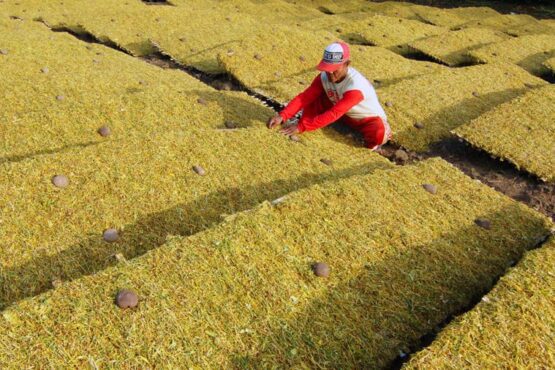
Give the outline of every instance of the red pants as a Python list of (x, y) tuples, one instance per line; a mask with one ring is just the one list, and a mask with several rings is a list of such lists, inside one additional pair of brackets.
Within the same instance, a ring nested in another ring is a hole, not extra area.
[[(387, 142), (391, 135), (391, 131), (387, 122), (384, 122), (379, 116), (369, 117), (358, 120), (355, 120), (345, 115), (341, 118), (340, 122), (344, 123), (353, 129), (359, 132), (363, 135), (365, 141), (366, 147), (373, 149)], [(312, 103), (304, 108), (299, 123), (312, 121), (316, 116), (324, 112), (332, 107), (331, 101), (325, 96), (321, 96)]]

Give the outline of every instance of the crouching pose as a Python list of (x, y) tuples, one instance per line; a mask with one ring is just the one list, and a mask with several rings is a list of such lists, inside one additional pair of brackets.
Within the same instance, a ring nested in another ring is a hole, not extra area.
[(269, 119), (267, 127), (272, 128), (282, 124), (294, 116), (302, 109), (302, 114), (298, 123), (282, 128), (281, 132), (286, 135), (290, 135), (318, 129), (339, 120), (361, 133), (365, 140), (366, 146), (372, 150), (376, 150), (391, 138), (391, 132), (386, 115), (378, 100), (375, 90), (368, 80), (359, 72), (350, 65), (350, 55), (349, 46), (342, 42), (331, 43), (326, 47), (323, 58), (316, 68), (322, 72), (315, 78), (307, 89), (295, 97), (280, 113)]

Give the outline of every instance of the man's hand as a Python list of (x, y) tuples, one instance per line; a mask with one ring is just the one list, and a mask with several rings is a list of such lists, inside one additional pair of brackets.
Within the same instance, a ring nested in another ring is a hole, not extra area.
[(269, 119), (267, 123), (267, 127), (270, 129), (282, 124), (283, 122), (283, 118), (278, 114)]
[(291, 136), (299, 133), (298, 125), (296, 124), (292, 124), (294, 125), (290, 125), (280, 130), (281, 133), (287, 136)]

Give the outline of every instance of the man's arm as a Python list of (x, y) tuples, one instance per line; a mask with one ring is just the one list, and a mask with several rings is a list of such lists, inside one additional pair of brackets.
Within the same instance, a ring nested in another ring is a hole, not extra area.
[(305, 119), (298, 123), (298, 132), (312, 131), (330, 124), (336, 121), (354, 106), (362, 101), (365, 98), (360, 90), (351, 90), (346, 92), (345, 93), (342, 99), (335, 104), (332, 108), (310, 120)]
[(310, 104), (324, 92), (323, 86), (321, 80), (320, 75), (318, 75), (312, 82), (310, 86), (292, 100), (290, 102), (279, 114), (282, 117), (283, 121), (286, 121), (292, 117), (303, 108)]

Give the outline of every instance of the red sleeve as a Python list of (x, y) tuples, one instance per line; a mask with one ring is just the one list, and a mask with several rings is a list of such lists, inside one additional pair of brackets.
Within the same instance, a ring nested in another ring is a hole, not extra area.
[(300, 132), (315, 130), (336, 121), (354, 106), (362, 101), (365, 98), (360, 90), (350, 90), (345, 92), (342, 99), (336, 103), (333, 107), (321, 114), (316, 116), (313, 120), (304, 120), (298, 124), (298, 128)]
[(312, 82), (308, 88), (298, 95), (292, 100), (289, 103), (279, 114), (283, 118), (284, 122), (292, 117), (303, 108), (312, 102), (324, 92), (323, 86), (321, 80), (320, 75), (318, 75)]

